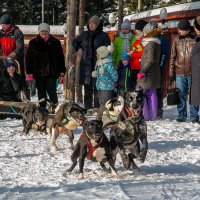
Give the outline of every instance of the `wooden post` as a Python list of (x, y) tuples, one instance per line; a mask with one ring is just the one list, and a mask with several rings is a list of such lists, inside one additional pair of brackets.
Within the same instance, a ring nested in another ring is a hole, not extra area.
[(73, 72), (73, 62), (72, 57), (73, 51), (72, 42), (75, 37), (76, 25), (76, 8), (77, 0), (67, 0), (67, 21), (66, 19), (67, 27), (67, 32), (66, 51), (66, 73), (65, 92), (65, 99), (67, 99), (71, 101), (75, 101), (75, 96), (74, 79), (76, 77), (72, 77), (76, 74), (74, 73)]

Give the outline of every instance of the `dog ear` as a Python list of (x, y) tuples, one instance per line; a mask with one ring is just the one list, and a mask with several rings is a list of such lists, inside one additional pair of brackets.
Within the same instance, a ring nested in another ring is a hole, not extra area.
[(108, 100), (105, 104), (105, 108), (109, 110), (111, 106), (111, 100)]

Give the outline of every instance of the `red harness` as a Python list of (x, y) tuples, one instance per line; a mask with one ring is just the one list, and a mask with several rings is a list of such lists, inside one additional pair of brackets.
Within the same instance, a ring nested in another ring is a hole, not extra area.
[[(87, 159), (91, 159), (93, 153), (100, 145), (103, 139), (103, 137), (102, 137), (98, 140), (100, 140), (97, 144), (97, 145), (93, 147), (92, 144), (91, 145), (89, 138), (87, 142), (88, 151), (87, 155)], [(87, 132), (83, 132), (82, 134), (81, 132), (80, 138), (84, 136), (86, 136), (88, 139), (88, 137), (86, 133)]]

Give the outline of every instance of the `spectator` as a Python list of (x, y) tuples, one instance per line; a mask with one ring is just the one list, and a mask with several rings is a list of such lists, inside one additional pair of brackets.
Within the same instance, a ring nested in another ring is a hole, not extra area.
[(158, 28), (154, 29), (154, 26), (150, 23), (149, 23), (143, 28), (144, 37), (142, 41), (142, 44), (144, 47), (143, 53), (141, 59), (140, 71), (137, 76), (138, 80), (137, 81), (137, 86), (142, 88), (144, 90), (145, 96), (143, 111), (144, 119), (147, 120), (155, 120), (157, 116), (157, 100), (156, 89), (160, 87), (160, 64), (159, 66), (160, 60), (160, 41), (157, 37), (161, 30)]
[[(60, 75), (62, 75), (66, 72), (65, 65), (64, 56), (61, 44), (59, 40), (54, 37), (50, 34), (50, 26), (46, 23), (41, 23), (38, 27), (39, 35), (38, 33), (37, 37), (30, 40), (29, 45), (26, 56), (26, 71), (29, 76), (33, 76), (36, 82), (36, 87), (38, 91), (38, 99), (47, 98), (47, 94), (48, 94), (50, 101), (55, 104), (58, 103), (58, 99), (56, 91), (56, 81)], [(40, 107), (46, 108), (46, 101), (40, 103)]]
[(100, 108), (98, 112), (98, 117), (100, 120), (103, 112), (103, 107), (108, 100), (113, 98), (114, 96), (114, 85), (118, 78), (117, 72), (115, 68), (114, 69), (113, 60), (111, 54), (113, 50), (113, 48), (111, 45), (107, 47), (106, 46), (102, 46), (97, 49), (97, 57), (98, 59), (96, 65), (96, 69), (97, 70), (93, 71), (92, 76), (95, 78), (97, 78), (96, 85), (98, 91), (98, 95), (100, 104)]
[[(174, 39), (171, 50), (170, 64), (170, 68), (169, 73), (171, 85), (172, 87), (176, 87), (180, 90), (179, 91), (180, 104), (177, 105), (178, 117), (176, 121), (179, 122), (185, 122), (187, 117), (187, 98), (188, 92), (190, 89), (192, 81), (191, 72), (191, 57), (192, 49), (195, 43), (195, 39), (196, 35), (194, 31), (191, 28), (190, 22), (186, 19), (183, 19), (179, 21), (178, 26), (178, 31), (179, 33), (175, 39)], [(190, 105), (190, 120), (191, 122), (195, 122), (199, 120), (198, 113), (198, 106), (194, 105)]]
[[(160, 62), (160, 72), (161, 78), (160, 87), (156, 89), (157, 99), (158, 103), (157, 110), (157, 118), (162, 118), (163, 116), (163, 86), (163, 82), (165, 74), (165, 71), (168, 59), (169, 53), (169, 42), (167, 38), (164, 34), (160, 33), (157, 36), (161, 43), (161, 47)], [(157, 19), (151, 19), (150, 23), (152, 24), (154, 28), (158, 28), (158, 24), (156, 20)]]
[(134, 35), (131, 31), (131, 25), (128, 19), (127, 19), (122, 23), (121, 28), (121, 30), (119, 35), (114, 41), (114, 50), (112, 55), (113, 57), (115, 67), (116, 65), (121, 59), (121, 57), (122, 53), (126, 53), (130, 52), (132, 45), (136, 39)]
[(14, 101), (19, 102), (17, 101), (22, 101), (20, 93), (23, 89), (23, 78), (16, 72), (18, 67), (18, 65), (14, 60), (10, 59), (5, 61), (5, 68), (7, 68), (3, 71), (0, 71), (0, 100), (7, 101)]
[(140, 69), (140, 63), (142, 55), (143, 49), (142, 43), (143, 35), (143, 30), (144, 26), (148, 23), (144, 20), (140, 20), (136, 22), (135, 27), (135, 35), (136, 39), (132, 46), (131, 53), (131, 61), (130, 59), (131, 70), (133, 70), (133, 82), (135, 88), (137, 81), (137, 75)]
[[(194, 26), (194, 29), (197, 35), (196, 39), (196, 43), (194, 45), (192, 52), (191, 62), (192, 76), (191, 96), (191, 104), (194, 105), (200, 105), (200, 93), (199, 95), (200, 87), (200, 51), (200, 16), (199, 16), (195, 18), (193, 26)], [(196, 122), (199, 123), (199, 118), (196, 117), (196, 120), (192, 122)]]
[(119, 62), (117, 66), (118, 76), (118, 86), (119, 94), (122, 96), (124, 96), (124, 92), (129, 91), (133, 91), (135, 87), (134, 83), (134, 79), (133, 72), (130, 68), (130, 57), (127, 53), (123, 53), (121, 57), (121, 62)]
[(22, 32), (19, 28), (20, 27), (15, 26), (12, 22), (11, 16), (8, 14), (4, 14), (0, 19), (0, 23), (2, 27), (2, 28), (0, 31), (0, 44), (2, 51), (2, 56), (10, 58), (14, 60), (16, 59), (19, 62), (20, 66), (20, 73), (23, 79), (25, 80), (24, 65), (24, 36)]
[(83, 51), (83, 55), (80, 64), (80, 76), (79, 81), (80, 85), (84, 85), (84, 106), (86, 109), (90, 109), (90, 113), (91, 112), (94, 107), (94, 113), (98, 107), (99, 109), (99, 105), (98, 94), (95, 84), (96, 86), (96, 78), (92, 78), (91, 73), (92, 75), (92, 71), (94, 71), (96, 62), (97, 61), (96, 54), (96, 50), (101, 46), (106, 46), (110, 45), (110, 40), (108, 36), (104, 31), (103, 33), (103, 26), (102, 22), (98, 16), (94, 16), (89, 19), (88, 27), (87, 25), (88, 30), (87, 31), (83, 31), (80, 36), (79, 36), (73, 40), (73, 46), (77, 52), (80, 47)]

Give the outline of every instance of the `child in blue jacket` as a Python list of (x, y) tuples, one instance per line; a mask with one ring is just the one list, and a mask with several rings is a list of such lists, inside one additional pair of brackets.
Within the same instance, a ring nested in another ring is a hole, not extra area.
[(131, 91), (133, 91), (135, 89), (134, 86), (135, 85), (134, 74), (133, 70), (131, 70), (130, 63), (130, 57), (127, 53), (123, 53), (121, 56), (121, 60), (118, 64), (117, 66), (118, 76), (118, 86), (119, 94), (122, 96), (124, 96), (124, 92)]
[(113, 46), (112, 45), (108, 46), (109, 47), (103, 46), (100, 47), (96, 50), (97, 54), (97, 61), (95, 69), (96, 70), (92, 72), (92, 77), (96, 77), (96, 87), (98, 91), (98, 95), (100, 106), (100, 108), (98, 112), (98, 117), (101, 118), (102, 112), (102, 108), (108, 100), (113, 98), (114, 96), (114, 85), (115, 83), (118, 79), (118, 75), (116, 70), (114, 67), (113, 60), (111, 54), (113, 50)]

